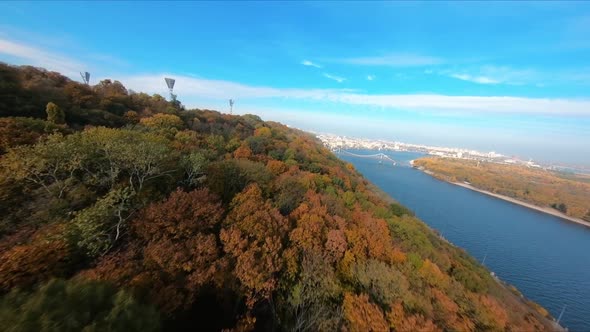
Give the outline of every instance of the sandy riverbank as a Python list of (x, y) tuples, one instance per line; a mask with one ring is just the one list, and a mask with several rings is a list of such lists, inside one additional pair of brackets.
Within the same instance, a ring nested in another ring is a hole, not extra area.
[(590, 228), (590, 222), (585, 221), (579, 218), (569, 216), (551, 208), (538, 206), (528, 203), (506, 196), (479, 189), (470, 185), (462, 183), (454, 182), (448, 182), (458, 186), (459, 186), (475, 191), (497, 198), (516, 204), (535, 210), (555, 216), (560, 218), (566, 220), (583, 225)]

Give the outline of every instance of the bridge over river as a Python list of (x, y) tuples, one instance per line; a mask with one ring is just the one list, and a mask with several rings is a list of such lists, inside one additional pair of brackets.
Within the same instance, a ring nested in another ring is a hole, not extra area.
[(383, 153), (369, 154), (357, 154), (344, 150), (339, 149), (341, 150), (336, 151), (340, 154), (361, 158), (378, 159), (380, 164), (381, 163), (385, 160), (393, 163), (393, 165), (397, 165), (397, 161), (392, 158), (389, 156)]

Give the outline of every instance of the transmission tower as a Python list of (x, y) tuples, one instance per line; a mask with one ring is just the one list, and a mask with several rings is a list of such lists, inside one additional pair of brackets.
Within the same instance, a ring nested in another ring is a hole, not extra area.
[(89, 86), (90, 74), (89, 72), (80, 72), (80, 74), (84, 83)]
[(165, 81), (169, 90), (171, 100), (174, 101), (176, 101), (176, 97), (178, 97), (173, 93), (173, 89), (175, 84), (175, 79), (169, 78), (165, 78)]
[(230, 115), (233, 114), (234, 99), (233, 101), (233, 99), (229, 99), (230, 113)]

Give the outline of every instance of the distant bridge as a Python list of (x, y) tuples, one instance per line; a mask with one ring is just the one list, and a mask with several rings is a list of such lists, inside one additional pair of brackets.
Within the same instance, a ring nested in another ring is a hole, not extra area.
[(363, 158), (378, 159), (381, 164), (384, 160), (392, 162), (395, 166), (397, 164), (396, 160), (393, 159), (387, 155), (383, 153), (372, 154), (368, 155), (362, 155), (353, 153), (345, 150), (339, 149), (338, 152), (347, 155)]

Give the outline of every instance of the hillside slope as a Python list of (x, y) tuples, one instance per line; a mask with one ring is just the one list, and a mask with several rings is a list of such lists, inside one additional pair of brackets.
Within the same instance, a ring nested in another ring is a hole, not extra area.
[(98, 330), (148, 331), (153, 330), (317, 330), (384, 331), (491, 330), (524, 331), (550, 329), (550, 322), (542, 317), (543, 309), (534, 310), (490, 276), (487, 270), (462, 251), (444, 241), (404, 207), (381, 199), (354, 167), (339, 160), (310, 135), (251, 115), (233, 116), (205, 110), (186, 110), (178, 103), (166, 102), (162, 97), (128, 92), (119, 82), (105, 81), (90, 87), (73, 82), (63, 76), (30, 67), (0, 66), (0, 143), (0, 293), (0, 322), (16, 331), (52, 326), (61, 331)]

